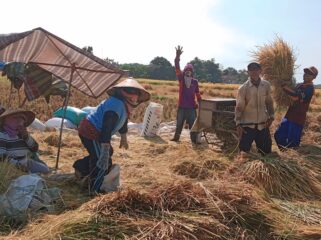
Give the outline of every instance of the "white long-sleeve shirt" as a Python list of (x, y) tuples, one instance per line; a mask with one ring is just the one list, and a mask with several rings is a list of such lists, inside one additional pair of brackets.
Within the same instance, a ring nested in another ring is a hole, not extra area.
[(235, 111), (235, 119), (236, 125), (241, 125), (241, 126), (254, 128), (256, 125), (259, 130), (265, 129), (265, 122), (270, 118), (274, 118), (274, 111), (273, 100), (271, 94), (271, 86), (269, 82), (265, 80), (261, 80), (258, 86), (253, 85), (249, 78), (238, 90)]

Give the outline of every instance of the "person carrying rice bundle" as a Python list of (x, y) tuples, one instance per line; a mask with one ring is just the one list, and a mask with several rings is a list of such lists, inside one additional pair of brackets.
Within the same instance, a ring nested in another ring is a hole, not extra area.
[(314, 89), (313, 80), (318, 76), (318, 71), (316, 67), (312, 66), (308, 68), (304, 68), (303, 82), (296, 85), (295, 90), (287, 86), (287, 82), (283, 82), (282, 85), (283, 91), (292, 99), (293, 103), (289, 107), (286, 114), (282, 120), (274, 135), (277, 144), (280, 150), (284, 150), (287, 148), (292, 148), (299, 147), (301, 138), (302, 132), (306, 118), (307, 113), (312, 97), (314, 93)]
[(291, 47), (284, 40), (278, 37), (271, 43), (257, 48), (259, 49), (253, 53), (255, 61), (261, 65), (262, 69), (262, 75), (265, 80), (269, 81), (272, 87), (272, 95), (277, 107), (286, 108), (290, 105), (292, 101), (283, 90), (281, 85), (283, 82), (287, 82), (287, 85), (293, 87), (295, 86), (295, 82), (293, 78), (295, 66), (295, 62), (296, 58)]
[(238, 90), (236, 102), (235, 115), (235, 119), (239, 141), (239, 148), (240, 152), (249, 152), (253, 141), (255, 141), (258, 151), (263, 155), (271, 153), (272, 140), (269, 129), (274, 119), (274, 111), (273, 100), (271, 96), (271, 87), (269, 82), (260, 78), (260, 75), (262, 71), (261, 65), (255, 62), (252, 62), (247, 66), (249, 78), (244, 84), (242, 84)]

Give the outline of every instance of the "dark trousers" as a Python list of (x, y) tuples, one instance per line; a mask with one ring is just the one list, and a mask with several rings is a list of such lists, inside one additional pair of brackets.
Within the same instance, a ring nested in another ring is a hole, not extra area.
[(251, 148), (253, 141), (255, 141), (258, 152), (259, 152), (263, 155), (270, 153), (271, 153), (272, 143), (270, 132), (268, 127), (261, 130), (259, 130), (256, 128), (243, 127), (246, 133), (243, 133), (243, 134), (240, 140), (239, 147), (240, 151), (249, 152)]
[(83, 177), (88, 176), (89, 176), (90, 186), (90, 188), (98, 192), (103, 181), (105, 175), (110, 171), (112, 164), (112, 160), (111, 156), (113, 155), (113, 149), (111, 145), (110, 148), (110, 152), (109, 150), (110, 157), (108, 163), (108, 169), (106, 170), (101, 169), (96, 165), (100, 154), (100, 143), (94, 140), (91, 140), (80, 135), (79, 137), (80, 137), (82, 143), (87, 150), (89, 154), (89, 156), (87, 156), (82, 159), (77, 160), (73, 165), (73, 167), (79, 171)]
[[(179, 107), (177, 111), (177, 121), (176, 125), (175, 138), (179, 139), (181, 133), (185, 123), (185, 120), (189, 126), (189, 129), (191, 129), (193, 125), (197, 115), (196, 113), (196, 109), (192, 108), (183, 108)], [(195, 143), (196, 142), (197, 134), (196, 132), (190, 132), (190, 135), (191, 141)]]

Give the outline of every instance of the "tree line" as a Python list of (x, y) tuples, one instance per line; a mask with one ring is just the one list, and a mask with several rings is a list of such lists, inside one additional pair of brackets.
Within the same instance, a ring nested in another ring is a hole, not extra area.
[[(197, 78), (200, 82), (227, 83), (235, 83), (239, 84), (245, 82), (247, 79), (247, 74), (246, 70), (237, 70), (232, 67), (230, 67), (223, 69), (219, 63), (216, 63), (214, 58), (207, 60), (203, 60), (196, 57), (190, 62), (193, 65), (195, 78)], [(175, 71), (175, 67), (166, 58), (162, 57), (156, 57), (148, 64), (130, 63), (120, 64), (114, 60), (109, 58), (103, 59), (106, 61), (114, 65), (123, 70), (128, 71), (129, 77), (163, 80), (176, 80)], [(93, 54), (93, 48), (89, 46), (83, 48), (83, 49)], [(182, 69), (185, 66), (181, 66)]]

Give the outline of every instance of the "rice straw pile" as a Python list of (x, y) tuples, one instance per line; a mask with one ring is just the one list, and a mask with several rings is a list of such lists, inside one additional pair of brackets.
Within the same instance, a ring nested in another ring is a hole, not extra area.
[(321, 225), (321, 206), (319, 206), (315, 204), (311, 204), (308, 202), (298, 202), (280, 201), (276, 201), (280, 208), (287, 212), (291, 215), (302, 221), (307, 224), (310, 225), (316, 224), (317, 225)]
[(292, 161), (271, 157), (262, 157), (261, 159), (250, 161), (244, 164), (241, 171), (245, 179), (254, 184), (262, 188), (272, 196), (282, 199), (296, 199), (300, 200), (313, 199), (319, 199), (321, 195), (319, 179), (316, 179), (313, 173), (303, 169), (297, 161)]
[(174, 172), (180, 175), (183, 175), (193, 179), (203, 179), (210, 178), (212, 175), (206, 168), (199, 166), (192, 162), (188, 161), (185, 161), (173, 167)]
[(259, 47), (257, 51), (254, 51), (253, 55), (255, 60), (260, 63), (262, 67), (262, 71), (264, 78), (270, 82), (273, 88), (273, 96), (275, 101), (278, 106), (283, 107), (288, 107), (291, 103), (290, 99), (284, 92), (281, 86), (282, 82), (286, 83), (290, 87), (294, 87), (294, 82), (293, 78), (295, 66), (296, 57), (294, 55), (293, 50), (281, 37), (277, 37), (272, 43)]
[[(145, 193), (141, 193), (134, 190), (128, 190), (108, 195), (103, 195), (93, 200), (84, 206), (83, 210), (93, 212), (99, 219), (104, 218), (117, 223), (117, 226), (122, 226), (122, 238), (129, 239), (223, 239), (242, 239), (238, 236), (250, 237), (254, 238), (263, 235), (260, 231), (264, 228), (268, 228), (262, 220), (264, 217), (253, 208), (254, 202), (248, 192), (240, 187), (236, 190), (235, 183), (228, 183), (234, 185), (226, 186), (227, 183), (223, 183), (221, 187), (210, 190), (205, 187), (201, 184), (193, 184), (189, 182), (180, 182), (175, 184), (153, 189)], [(114, 227), (113, 223), (108, 225), (109, 230)], [(252, 226), (246, 221), (254, 221)]]

